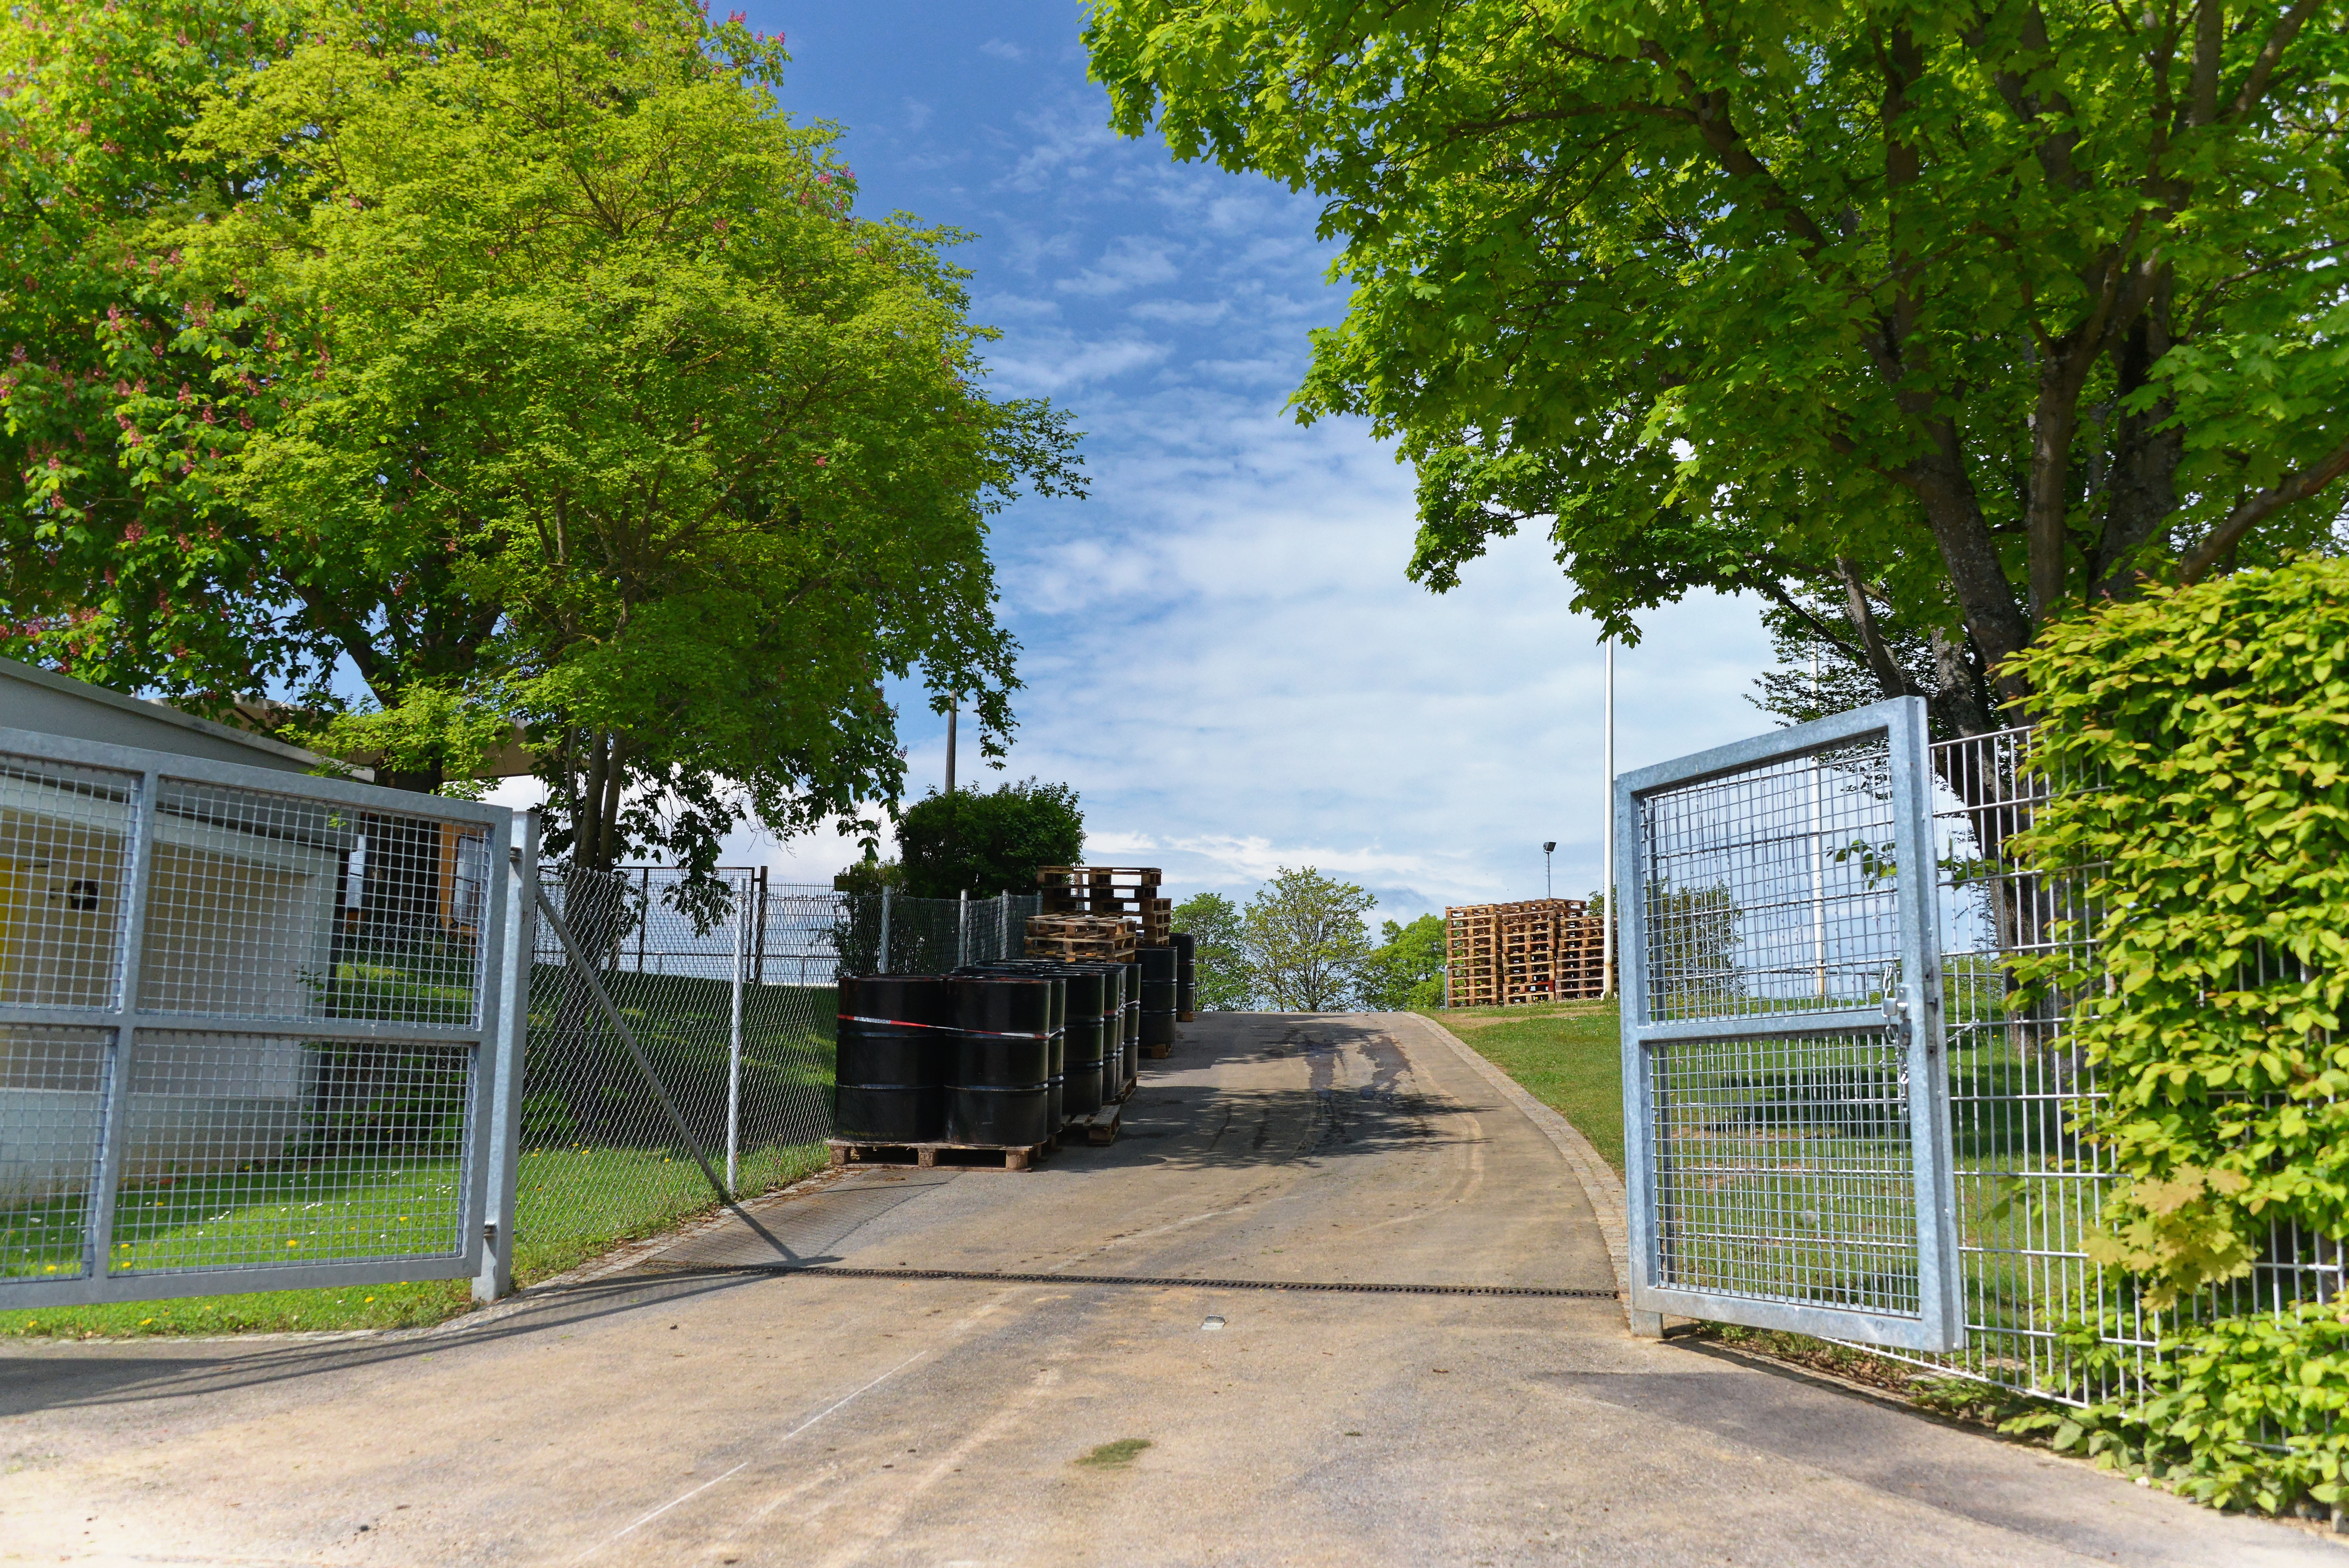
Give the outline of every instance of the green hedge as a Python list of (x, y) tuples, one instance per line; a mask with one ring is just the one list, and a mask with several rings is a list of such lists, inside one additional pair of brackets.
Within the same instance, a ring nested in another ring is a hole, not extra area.
[[(2080, 997), (2074, 1034), (2108, 1094), (2077, 1127), (2120, 1176), (2089, 1246), (2093, 1257), (2137, 1275), (2147, 1304), (2177, 1312), (2143, 1402), (2098, 1407), (2063, 1433), (2212, 1501), (2277, 1508), (2308, 1496), (2341, 1501), (2349, 1396), (2349, 1303), (2293, 1304), (2261, 1289), (2258, 1272), (2282, 1227), (2336, 1239), (2349, 1223), (2349, 1039), (2340, 1032), (2349, 956), (2349, 563), (2323, 559), (2147, 595), (2049, 628), (2020, 663), (2035, 693), (2039, 763), (2078, 785), (2044, 806), (2017, 847), (2040, 866), (2089, 867), (2077, 933), (2095, 938), (2094, 965), (2065, 945), (2022, 967), (2025, 981)], [(2106, 1351), (2085, 1327), (2076, 1335), (2091, 1361)]]

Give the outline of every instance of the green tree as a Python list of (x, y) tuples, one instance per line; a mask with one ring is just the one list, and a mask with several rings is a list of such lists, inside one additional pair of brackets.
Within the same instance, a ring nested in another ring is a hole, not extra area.
[[(246, 300), (202, 292), (186, 279), (172, 235), (190, 217), (226, 211), (247, 189), (225, 158), (186, 145), (182, 135), (210, 92), (282, 57), (299, 30), (299, 6), (224, 0), (94, 6), (80, 0), (24, 0), (0, 17), (0, 651), (123, 690), (148, 688), (218, 712), (230, 696), (300, 676), (319, 649), (257, 542), (221, 499), (220, 478), (254, 428), (243, 384), (216, 381), (214, 358), (184, 329), (199, 317), (243, 330)], [(145, 462), (147, 435), (117, 421), (124, 400), (153, 391), (181, 400), (200, 438), (179, 444), (165, 462)]]
[(1347, 1010), (1358, 1001), (1371, 950), (1363, 917), (1376, 900), (1362, 888), (1325, 877), (1312, 867), (1292, 869), (1284, 867), (1248, 901), (1243, 919), (1242, 945), (1255, 989), (1272, 1011), (1321, 1012)]
[(1362, 1005), (1377, 1012), (1443, 1006), (1448, 954), (1448, 932), (1443, 917), (1427, 913), (1405, 926), (1391, 920), (1381, 923), (1381, 945), (1369, 954), (1363, 966)]
[[(936, 691), (970, 693), (989, 751), (1009, 724), (1014, 645), (995, 619), (986, 518), (1022, 485), (1073, 489), (1072, 437), (1053, 410), (990, 399), (948, 232), (860, 218), (830, 130), (795, 127), (774, 100), (784, 60), (779, 44), (673, 0), (564, 0), (527, 7), (460, 0), (362, 12), (319, 4), (259, 68), (225, 69), (173, 102), (186, 112), (164, 134), (221, 176), (221, 192), (117, 231), (132, 284), (166, 294), (172, 334), (120, 333), (107, 396), (108, 462), (243, 551), (249, 581), (222, 586), (226, 606), (276, 638), (249, 658), (208, 657), (231, 691), (351, 660), (371, 699), (333, 731), (346, 743), (397, 740), (405, 784), (437, 784), (484, 730), (452, 722), (429, 744), (432, 715), (525, 722), (557, 813), (548, 846), (592, 867), (652, 848), (706, 870), (724, 831), (747, 813), (786, 834), (898, 795), (904, 770), (880, 682), (919, 667)], [(106, 575), (96, 545), (30, 633), (69, 648)], [(201, 598), (173, 610), (199, 620), (221, 611)], [(166, 374), (165, 355), (189, 358), (200, 374)], [(122, 640), (173, 642), (169, 623)]]
[(2191, 579), (2329, 538), (2349, 457), (2349, 281), (2344, 140), (2349, 129), (2349, 36), (2314, 0), (2212, 0), (2129, 8), (2068, 0), (1719, 8), (1587, 0), (1467, 0), (1381, 7), (1237, 0), (1102, 0), (1085, 36), (1120, 130), (1316, 192), (1353, 297), (1343, 325), (1317, 334), (1299, 415), (1362, 414), (1418, 468), (1421, 528), (1412, 575), (1441, 591), (1498, 535), (1545, 528), (1586, 612), (1629, 639), (1637, 612), (1700, 587), (1757, 592), (1890, 694), (1924, 689), (1948, 727), (1978, 732), (2027, 689), (2014, 655), (2074, 605), (2131, 592), (2147, 572)]
[(1066, 784), (1037, 783), (1033, 778), (985, 792), (968, 785), (946, 795), (935, 790), (902, 813), (896, 826), (905, 892), (922, 898), (992, 897), (999, 892), (1034, 893), (1040, 867), (1081, 863), (1084, 824), (1077, 793)]
[(1205, 892), (1180, 902), (1172, 909), (1172, 929), (1193, 936), (1196, 1003), (1199, 1011), (1238, 1012), (1258, 1011), (1258, 1001), (1247, 959), (1244, 921), (1240, 909), (1221, 894)]

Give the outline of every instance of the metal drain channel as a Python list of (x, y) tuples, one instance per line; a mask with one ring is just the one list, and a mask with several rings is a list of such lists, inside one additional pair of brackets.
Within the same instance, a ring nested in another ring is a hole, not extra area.
[(1244, 1280), (1162, 1276), (1135, 1276), (926, 1269), (897, 1269), (757, 1263), (699, 1263), (655, 1260), (640, 1266), (641, 1272), (698, 1273), (754, 1273), (883, 1280), (1102, 1285), (1334, 1293), (1366, 1293), (1602, 1300), (1619, 1300), (1619, 1292), (1612, 1290), (1485, 1285)]

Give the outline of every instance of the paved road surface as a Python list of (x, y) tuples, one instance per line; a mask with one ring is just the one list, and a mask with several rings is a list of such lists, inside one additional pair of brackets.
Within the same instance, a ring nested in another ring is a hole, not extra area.
[[(1118, 1146), (1064, 1154), (1036, 1172), (866, 1172), (759, 1210), (764, 1238), (730, 1220), (682, 1244), (659, 1269), (529, 1295), (451, 1330), (321, 1342), (93, 1345), (9, 1350), (0, 1361), (0, 1561), (452, 1564), (1248, 1563), (2349, 1564), (2333, 1541), (2273, 1523), (2219, 1516), (2055, 1459), (1685, 1345), (1631, 1340), (1615, 1303), (1558, 1295), (1299, 1293), (1174, 1284), (764, 1275), (712, 1266), (790, 1257), (876, 1270), (1611, 1290), (1613, 1275), (1581, 1189), (1548, 1138), (1418, 1020), (1248, 1016), (1203, 1020), (1145, 1078)], [(1123, 1438), (1147, 1441), (1122, 1465), (1078, 1462)]]

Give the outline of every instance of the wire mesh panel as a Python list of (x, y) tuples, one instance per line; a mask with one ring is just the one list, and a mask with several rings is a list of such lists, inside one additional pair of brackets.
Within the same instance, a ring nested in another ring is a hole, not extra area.
[(1623, 1030), (1634, 1307), (1940, 1349), (1962, 1342), (1954, 1300), (1946, 1105), (1941, 1090), (1939, 982), (1924, 809), (1923, 705), (1906, 699), (1646, 770), (1618, 781), (1616, 829), (1627, 866)]
[(1877, 1004), (1901, 950), (1888, 739), (1881, 735), (1827, 753), (1777, 760), (1731, 774), (1657, 791), (1642, 799), (1648, 1012), (1655, 1020), (1727, 1018)]
[(131, 872), (139, 775), (49, 759), (0, 754), (0, 1004), (71, 1008), (111, 1008), (118, 1002), (123, 925)]
[(140, 1032), (131, 1064), (127, 1135), (116, 1192), (109, 1264), (114, 1273), (246, 1268), (265, 1264), (460, 1256), (472, 1045), (305, 1041), (285, 1035)]
[(25, 1305), (463, 1275), (476, 1268), (481, 1246), (484, 1022), (501, 980), (492, 958), (510, 901), (487, 874), (507, 853), (511, 815), (497, 808), (17, 731), (0, 731), (0, 1305)]
[(106, 1080), (113, 1031), (0, 1024), (0, 1279), (78, 1279), (88, 1274), (85, 1241), (105, 1118)]
[[(2019, 728), (1933, 745), (1931, 808), (1936, 846), (1961, 1283), (1969, 1341), (1961, 1352), (1941, 1355), (1893, 1354), (2039, 1397), (2081, 1405), (2129, 1395), (2175, 1315), (2145, 1309), (2127, 1276), (2095, 1263), (2084, 1247), (2115, 1178), (2103, 1153), (2072, 1129), (2104, 1097), (2096, 1069), (2066, 1036), (2077, 998), (2048, 993), (2024, 1002), (2013, 981), (2013, 960), (2069, 944), (2092, 959), (2089, 932), (2099, 915), (2083, 890), (2093, 867), (2036, 867), (2022, 863), (2011, 845), (2044, 804), (2097, 782), (2047, 770), (2032, 750), (2030, 731)], [(2215, 1288), (2176, 1310), (2207, 1315), (2282, 1310), (2296, 1301), (2335, 1299), (2344, 1285), (2341, 1241), (2282, 1226), (2274, 1231), (2248, 1278)], [(2092, 1374), (2066, 1348), (2067, 1329), (2091, 1325), (2106, 1346), (2123, 1351)]]
[(1793, 1303), (1815, 1303), (1912, 1317), (1920, 1314), (1917, 1189), (1905, 1043), (1878, 1032), (1665, 1043), (1652, 1048), (1650, 1082), (1654, 1108), (1656, 1280), (1666, 1288)]
[(1035, 896), (974, 901), (914, 898), (771, 883), (756, 871), (730, 867), (697, 879), (674, 867), (636, 867), (603, 873), (552, 867), (541, 871), (543, 887), (684, 1124), (676, 1127), (549, 923), (541, 924), (532, 971), (515, 1214), (516, 1269), (526, 1276), (553, 1272), (621, 1240), (650, 1233), (716, 1201), (692, 1152), (697, 1144), (738, 1197), (771, 1189), (828, 1163), (838, 979), (849, 973), (941, 971), (1019, 952)]

